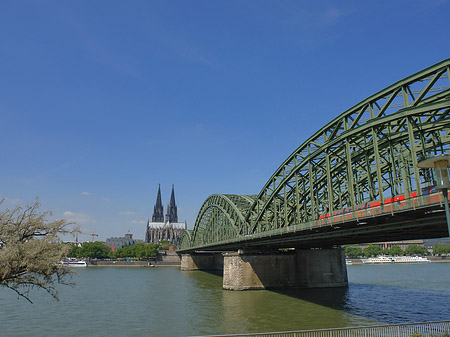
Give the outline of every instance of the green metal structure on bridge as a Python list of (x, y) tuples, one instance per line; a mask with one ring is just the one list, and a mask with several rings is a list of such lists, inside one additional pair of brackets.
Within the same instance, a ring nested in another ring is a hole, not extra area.
[(442, 197), (434, 188), (434, 178), (432, 168), (420, 169), (417, 163), (433, 156), (450, 155), (450, 58), (393, 84), (355, 105), (324, 126), (297, 148), (281, 165), (269, 179), (258, 195), (236, 195), (214, 194), (207, 198), (200, 210), (193, 230), (184, 233), (178, 252), (237, 250), (243, 248), (321, 248), (350, 243), (448, 236)]

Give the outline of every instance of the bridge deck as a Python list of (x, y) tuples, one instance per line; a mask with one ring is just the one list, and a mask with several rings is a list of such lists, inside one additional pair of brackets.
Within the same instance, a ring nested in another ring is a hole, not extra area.
[(251, 235), (237, 237), (196, 247), (190, 247), (179, 252), (184, 253), (198, 250), (207, 251), (225, 251), (245, 248), (256, 249), (287, 248), (323, 248), (338, 245), (366, 242), (406, 240), (442, 237), (448, 236), (445, 213), (443, 206), (443, 198), (438, 192), (433, 194), (407, 199), (395, 201), (393, 203), (324, 218), (306, 223), (297, 224)]

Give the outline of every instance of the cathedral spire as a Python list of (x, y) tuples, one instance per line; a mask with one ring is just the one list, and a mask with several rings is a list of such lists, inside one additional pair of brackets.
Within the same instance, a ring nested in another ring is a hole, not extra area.
[(177, 207), (175, 201), (174, 185), (172, 185), (172, 190), (169, 207), (168, 213), (169, 215), (169, 222), (172, 223), (178, 223)]
[(161, 199), (161, 195), (160, 186), (159, 184), (158, 190), (157, 199), (156, 203), (154, 207), (154, 210), (152, 218), (152, 222), (164, 222), (164, 214), (163, 207)]

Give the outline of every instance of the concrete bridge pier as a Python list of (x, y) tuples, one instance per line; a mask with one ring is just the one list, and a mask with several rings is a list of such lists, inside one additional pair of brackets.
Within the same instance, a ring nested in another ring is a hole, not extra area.
[(206, 270), (223, 270), (223, 255), (220, 253), (193, 253), (189, 254), (181, 254), (181, 271)]
[(340, 249), (323, 249), (301, 250), (285, 253), (280, 252), (272, 253), (258, 253), (246, 252), (230, 253), (224, 254), (223, 267), (223, 289), (234, 290), (267, 289), (300, 288), (331, 287), (343, 287), (348, 285), (347, 270), (345, 262), (344, 250)]

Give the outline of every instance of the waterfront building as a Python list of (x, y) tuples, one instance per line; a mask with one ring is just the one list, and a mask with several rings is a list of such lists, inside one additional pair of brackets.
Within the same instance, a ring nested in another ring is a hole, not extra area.
[(424, 241), (422, 240), (407, 240), (403, 241), (398, 241), (380, 242), (370, 243), (370, 245), (373, 245), (378, 246), (383, 249), (390, 249), (395, 245), (399, 246), (401, 249), (405, 251), (408, 246), (411, 245), (424, 245)]
[(123, 237), (115, 237), (107, 238), (105, 244), (109, 247), (110, 247), (113, 252), (118, 249), (133, 245), (137, 243), (142, 243), (142, 240), (133, 239), (133, 234), (129, 233), (128, 233)]
[(162, 202), (160, 186), (158, 188), (156, 203), (153, 209), (152, 221), (147, 222), (146, 232), (144, 241), (147, 243), (159, 243), (162, 241), (166, 241), (173, 245), (177, 245), (180, 243), (183, 233), (187, 228), (186, 222), (178, 222), (177, 206), (175, 200), (174, 186), (172, 184), (172, 191), (169, 204), (167, 205), (165, 218), (164, 215), (164, 210)]

